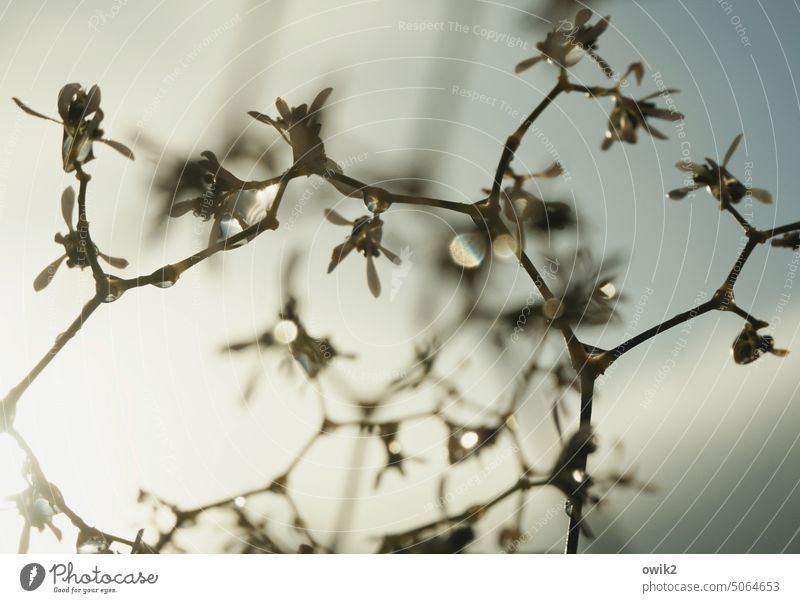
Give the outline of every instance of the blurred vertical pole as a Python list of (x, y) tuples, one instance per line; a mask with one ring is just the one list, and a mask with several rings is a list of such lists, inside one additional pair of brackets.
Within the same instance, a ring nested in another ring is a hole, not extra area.
[[(289, 0), (245, 0), (242, 4), (242, 35), (235, 38), (236, 42), (232, 46), (231, 66), (223, 72), (227, 85), (218, 87), (223, 95), (220, 99), (225, 107), (225, 117), (235, 116), (240, 117), (260, 103), (263, 90), (255, 91), (252, 98), (247, 93), (252, 82), (243, 87), (243, 83), (251, 79), (255, 71), (259, 71), (264, 66), (245, 59), (249, 47), (258, 42), (258, 54), (265, 57), (278, 57), (278, 43), (276, 33), (282, 25)], [(257, 18), (263, 10), (270, 14), (268, 19)]]
[(340, 548), (350, 529), (357, 506), (356, 502), (359, 491), (365, 456), (367, 439), (371, 437), (359, 429), (354, 447), (348, 463), (348, 475), (341, 493), (339, 512), (334, 527), (333, 536), (330, 547), (333, 552), (342, 552)]
[[(421, 193), (425, 191), (425, 184), (439, 171), (440, 157), (436, 147), (441, 138), (438, 125), (434, 127), (426, 118), (435, 116), (442, 107), (447, 107), (447, 118), (456, 122), (461, 109), (462, 103), (450, 103), (448, 99), (442, 99), (438, 91), (427, 90), (423, 95), (417, 115), (423, 116), (411, 138), (411, 146), (435, 151), (415, 155), (408, 170), (414, 180), (407, 184), (406, 193)], [(469, 80), (473, 65), (469, 61), (475, 54), (477, 45), (472, 38), (462, 43), (463, 36), (450, 35), (446, 32), (439, 36), (433, 52), (434, 59), (422, 84), (427, 87), (441, 87), (446, 82), (458, 81), (465, 82)], [(360, 431), (348, 464), (350, 470), (341, 495), (341, 503), (334, 529), (331, 550), (338, 551), (351, 526), (356, 510), (356, 499), (359, 491), (367, 439)], [(448, 22), (456, 19), (466, 24), (473, 25), (483, 12), (484, 4), (477, 2), (464, 2), (460, 0), (446, 0), (441, 3), (440, 21)], [(456, 57), (464, 61), (451, 61), (450, 57)]]
[[(428, 122), (426, 118), (438, 116), (439, 111), (446, 107), (448, 119), (456, 123), (464, 103), (451, 102), (450, 98), (442, 98), (439, 91), (427, 90), (423, 95), (416, 114), (422, 118), (412, 136), (412, 147), (432, 151), (415, 154), (409, 166), (409, 172), (414, 180), (408, 184), (410, 193), (433, 193), (427, 188), (427, 184), (439, 171), (441, 154), (437, 152), (437, 144), (444, 138), (440, 133), (441, 124)], [(423, 83), (427, 88), (440, 87), (458, 81), (461, 87), (470, 79), (473, 65), (470, 61), (475, 55), (479, 44), (475, 38), (443, 32), (439, 37), (432, 53), (434, 57)], [(445, 0), (442, 4), (442, 12), (439, 20), (445, 22), (457, 20), (470, 26), (479, 23), (485, 4), (474, 1), (464, 2), (460, 0)], [(448, 124), (444, 127), (452, 128), (452, 124)], [(456, 61), (450, 58), (462, 59)]]

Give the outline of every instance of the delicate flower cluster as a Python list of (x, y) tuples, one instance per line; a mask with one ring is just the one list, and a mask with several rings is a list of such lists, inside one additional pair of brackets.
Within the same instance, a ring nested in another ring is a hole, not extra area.
[(800, 231), (794, 231), (783, 234), (780, 238), (772, 238), (771, 245), (775, 247), (780, 247), (789, 248), (796, 251), (800, 248)]
[(394, 264), (398, 266), (401, 262), (398, 256), (384, 247), (381, 243), (383, 234), (383, 220), (377, 215), (360, 217), (352, 221), (345, 218), (333, 210), (326, 210), (325, 216), (328, 221), (335, 225), (351, 227), (351, 232), (345, 242), (334, 248), (328, 268), (328, 273), (332, 272), (354, 249), (366, 257), (367, 279), (368, 287), (373, 296), (378, 297), (381, 291), (381, 283), (373, 260), (382, 254)]
[(605, 264), (598, 264), (586, 249), (579, 249), (570, 270), (565, 269), (558, 274), (556, 296), (541, 302), (541, 312), (546, 320), (557, 326), (566, 324), (573, 326), (602, 326), (614, 318), (617, 305), (620, 301), (621, 297), (613, 283), (617, 279), (613, 271), (618, 263), (617, 258), (606, 259)]
[[(256, 338), (233, 343), (226, 346), (225, 350), (231, 352), (238, 352), (253, 348), (261, 352), (273, 348), (286, 350), (310, 379), (314, 379), (338, 357), (352, 357), (352, 355), (340, 353), (326, 337), (319, 338), (311, 336), (307, 331), (297, 311), (297, 303), (294, 297), (289, 297), (279, 315), (279, 321)], [(245, 399), (253, 392), (248, 388)]]
[(747, 196), (751, 196), (766, 204), (772, 203), (772, 195), (767, 191), (760, 188), (754, 188), (744, 184), (729, 172), (727, 166), (742, 139), (742, 134), (738, 134), (734, 139), (726, 153), (721, 165), (712, 159), (706, 157), (706, 163), (702, 164), (678, 162), (675, 166), (680, 170), (686, 172), (692, 177), (692, 184), (670, 191), (667, 196), (673, 200), (680, 200), (686, 197), (689, 193), (704, 187), (719, 203), (721, 210), (725, 210), (738, 203)]
[[(52, 280), (57, 270), (65, 259), (68, 267), (77, 267), (83, 269), (90, 265), (86, 247), (85, 235), (76, 231), (72, 224), (75, 201), (75, 193), (71, 187), (67, 187), (62, 194), (61, 201), (62, 214), (68, 230), (66, 234), (56, 233), (54, 239), (56, 243), (63, 245), (65, 252), (46, 267), (36, 278), (33, 285), (36, 292), (44, 289)], [(101, 252), (95, 247), (95, 254), (113, 267), (122, 269), (128, 266), (127, 260), (110, 256)]]
[(496, 443), (499, 437), (503, 432), (504, 422), (497, 426), (483, 427), (469, 427), (448, 422), (446, 424), (449, 432), (447, 445), (449, 464), (456, 464), (480, 453)]
[(383, 468), (377, 473), (375, 481), (375, 489), (379, 486), (382, 478), (389, 469), (396, 469), (401, 475), (405, 476), (404, 462), (409, 461), (421, 462), (421, 459), (411, 458), (404, 455), (402, 446), (398, 438), (400, 426), (399, 422), (396, 421), (367, 426), (366, 430), (373, 433), (379, 437), (386, 451), (387, 459)]
[(520, 226), (520, 234), (522, 238), (521, 245), (524, 249), (526, 230), (538, 234), (548, 234), (554, 230), (562, 230), (575, 227), (576, 223), (575, 213), (569, 204), (559, 201), (545, 201), (525, 188), (525, 184), (531, 180), (556, 178), (564, 173), (562, 164), (556, 161), (543, 171), (521, 175), (516, 174), (512, 169), (506, 175), (512, 179), (512, 184), (503, 190), (504, 208), (504, 215), (510, 221)]
[[(383, 245), (384, 214), (399, 203), (453, 210), (472, 222), (450, 241), (437, 267), (476, 285), (478, 272), (490, 283), (485, 258), (495, 257), (523, 264), (542, 296), (530, 296), (524, 306), (502, 313), (479, 300), (476, 286), (466, 288), (472, 297), (468, 316), (493, 321), (492, 329), (515, 332), (529, 324), (544, 339), (550, 332), (561, 331), (568, 343), (569, 357), (540, 359), (541, 344), (532, 351), (507, 410), (479, 423), (452, 418), (444, 402), (467, 405), (460, 388), (435, 370), (440, 348), (434, 344), (418, 346), (412, 367), (400, 377), (390, 380), (378, 396), (354, 401), (361, 415), (355, 421), (339, 422), (330, 417), (320, 388), (321, 424), (287, 468), (264, 487), (233, 496), (209, 507), (228, 511), (233, 520), (231, 551), (240, 552), (327, 551), (307, 528), (290, 493), (290, 476), (307, 451), (325, 434), (344, 426), (359, 427), (360, 436), (376, 439), (386, 456), (373, 481), (376, 489), (391, 468), (404, 477), (411, 463), (424, 461), (409, 454), (401, 442), (401, 430), (410, 420), (435, 419), (444, 430), (446, 462), (439, 484), (443, 493), (449, 474), (507, 438), (520, 469), (513, 484), (498, 495), (452, 516), (442, 504), (443, 515), (427, 525), (383, 537), (380, 552), (460, 553), (476, 539), (475, 525), (493, 505), (535, 487), (555, 487), (566, 496), (572, 536), (576, 525), (589, 534), (583, 519), (587, 506), (600, 503), (599, 488), (614, 485), (650, 487), (636, 482), (631, 472), (613, 473), (605, 477), (587, 474), (587, 457), (598, 449), (590, 417), (594, 380), (605, 370), (604, 351), (580, 341), (573, 330), (585, 326), (601, 326), (613, 319), (621, 296), (615, 287), (615, 260), (599, 265), (585, 249), (579, 248), (570, 262), (549, 260), (559, 267), (544, 286), (526, 251), (528, 235), (549, 235), (578, 226), (573, 204), (542, 199), (528, 188), (533, 180), (559, 178), (565, 170), (559, 161), (536, 173), (519, 174), (510, 167), (518, 146), (534, 118), (559, 94), (576, 91), (613, 100), (602, 149), (607, 151), (616, 141), (637, 144), (641, 130), (660, 140), (667, 137), (652, 125), (652, 120), (678, 121), (683, 114), (656, 106), (656, 97), (677, 92), (671, 88), (636, 100), (622, 94), (628, 76), (641, 85), (645, 66), (636, 62), (610, 87), (587, 87), (570, 82), (567, 70), (588, 55), (611, 78), (609, 65), (596, 54), (598, 37), (609, 27), (608, 16), (591, 25), (592, 10), (582, 9), (572, 23), (561, 22), (537, 47), (541, 54), (517, 64), (518, 73), (544, 60), (561, 68), (558, 83), (526, 121), (507, 139), (489, 196), (468, 204), (399, 194), (357, 181), (326, 155), (319, 118), (333, 89), (322, 90), (311, 103), (292, 107), (281, 98), (276, 99), (277, 118), (251, 110), (250, 116), (271, 126), (292, 149), (292, 164), (278, 176), (267, 180), (242, 180), (226, 169), (211, 150), (192, 163), (185, 187), (174, 188), (196, 196), (170, 205), (170, 216), (192, 215), (213, 223), (208, 248), (144, 277), (124, 281), (130, 288), (142, 283), (170, 286), (182, 271), (218, 251), (249, 242), (263, 230), (278, 228), (277, 213), (286, 187), (294, 178), (317, 176), (346, 197), (361, 198), (370, 214), (351, 220), (330, 209), (323, 213), (330, 223), (350, 229), (344, 241), (333, 249), (327, 273), (334, 271), (354, 250), (365, 257), (368, 289), (377, 298), (382, 288), (374, 259), (383, 256), (397, 266), (401, 259)], [(17, 105), (28, 113), (63, 125), (62, 169), (76, 173), (81, 183), (79, 209), (83, 215), (87, 177), (82, 168), (94, 158), (93, 142), (103, 143), (133, 159), (130, 149), (103, 137), (99, 88), (67, 83), (58, 95), (59, 121), (39, 113), (15, 98)], [(319, 386), (335, 359), (353, 357), (339, 352), (327, 337), (312, 337), (301, 318), (296, 296), (287, 293), (276, 322), (255, 337), (226, 345), (226, 352), (282, 350), (289, 365), (298, 364), (306, 378)], [(116, 539), (75, 518), (56, 488), (39, 477), (14, 499), (25, 521), (20, 550), (26, 550), (31, 529), (48, 530), (61, 537), (51, 518), (60, 513), (68, 515), (78, 529), (78, 552), (109, 553)], [(533, 471), (523, 452), (515, 412), (532, 391), (531, 380), (536, 373), (549, 376), (548, 397), (562, 450), (548, 472)], [(97, 281), (114, 279), (97, 268), (97, 257), (117, 268), (127, 267), (127, 261), (102, 254), (91, 242), (85, 214), (74, 221), (75, 192), (70, 187), (62, 194), (61, 207), (68, 233), (55, 236), (65, 252), (36, 277), (34, 289), (47, 287), (61, 263), (81, 268), (91, 265)], [(766, 204), (772, 201), (767, 191), (746, 186), (726, 168), (741, 140), (741, 134), (731, 144), (722, 163), (677, 164), (692, 177), (689, 184), (668, 194), (677, 200), (704, 186), (726, 211), (750, 194)], [(766, 326), (733, 303), (733, 276), (724, 288), (732, 310), (748, 321), (733, 343), (733, 361), (745, 365), (767, 354), (783, 357), (788, 351), (776, 348), (772, 337), (758, 332)], [(290, 524), (307, 541), (297, 546), (287, 545), (272, 535), (268, 519), (252, 511), (251, 503), (258, 495), (277, 496), (290, 506)], [(145, 544), (140, 530), (131, 552), (156, 552), (171, 544), (178, 529), (197, 525), (207, 508), (184, 510), (152, 500), (154, 510), (170, 510), (175, 523), (152, 546)], [(742, 260), (760, 242), (800, 250), (800, 230), (795, 225), (759, 232), (735, 212), (750, 239)], [(421, 394), (433, 390), (436, 401), (434, 409), (399, 418), (381, 414), (396, 396)], [(582, 393), (580, 428), (564, 439), (558, 404), (575, 393)], [(507, 550), (516, 550), (521, 539), (522, 505), (518, 506), (516, 523), (504, 526), (498, 542)], [(244, 394), (247, 400), (264, 368), (257, 366)], [(94, 302), (103, 298), (99, 284)], [(153, 275), (165, 276), (156, 284)], [(583, 390), (587, 378), (592, 388)], [(221, 155), (230, 167), (230, 156)]]
[(105, 115), (100, 107), (101, 95), (100, 88), (95, 84), (87, 92), (79, 83), (68, 83), (59, 91), (57, 104), (60, 121), (34, 110), (15, 97), (13, 99), (22, 110), (34, 116), (63, 125), (62, 154), (63, 170), (71, 173), (94, 158), (93, 143), (100, 142), (109, 146), (129, 158), (134, 159), (133, 152), (123, 144), (103, 137), (105, 132), (99, 127)]
[(278, 98), (275, 103), (279, 113), (279, 118), (273, 118), (265, 114), (255, 111), (250, 111), (248, 115), (261, 122), (273, 126), (287, 143), (291, 146), (293, 153), (293, 167), (302, 173), (322, 175), (335, 165), (327, 159), (320, 135), (321, 124), (319, 118), (323, 106), (332, 92), (332, 88), (326, 88), (318, 94), (310, 106), (303, 104), (297, 107), (290, 108), (283, 99)]
[(773, 336), (759, 334), (758, 330), (767, 327), (767, 323), (761, 322), (754, 324), (747, 322), (744, 328), (734, 341), (732, 348), (732, 352), (734, 360), (737, 364), (748, 364), (756, 360), (766, 353), (770, 353), (780, 357), (787, 355), (789, 350), (775, 348)]
[(567, 21), (560, 22), (553, 31), (548, 34), (544, 41), (537, 43), (537, 48), (541, 54), (521, 62), (515, 68), (515, 73), (520, 73), (535, 65), (543, 59), (563, 69), (573, 66), (581, 60), (584, 56), (589, 55), (598, 63), (605, 73), (609, 73), (611, 69), (605, 61), (596, 54), (597, 40), (602, 33), (607, 29), (610, 17), (605, 17), (593, 25), (587, 25), (593, 14), (591, 9), (582, 9), (575, 15), (574, 24)]
[(178, 217), (190, 212), (204, 221), (215, 220), (210, 234), (209, 245), (222, 241), (264, 220), (271, 205), (275, 198), (279, 185), (275, 183), (266, 184), (256, 181), (242, 181), (222, 166), (214, 153), (210, 151), (204, 151), (198, 166), (204, 170), (204, 183), (207, 189), (202, 196), (176, 203), (171, 207), (170, 216)]
[[(21, 534), (18, 553), (27, 553), (30, 542), (30, 532), (32, 528), (41, 532), (46, 528), (50, 530), (58, 540), (62, 540), (62, 531), (53, 524), (53, 518), (59, 511), (36, 487), (31, 486), (24, 491), (9, 498), (16, 503), (18, 512), (24, 519), (24, 525)], [(56, 486), (49, 485), (52, 489)], [(58, 492), (57, 488), (53, 491)]]
[(659, 108), (650, 100), (657, 97), (677, 93), (676, 89), (669, 89), (653, 93), (637, 100), (624, 96), (621, 91), (622, 85), (630, 74), (634, 74), (638, 84), (641, 84), (644, 72), (644, 66), (640, 63), (633, 63), (611, 91), (615, 99), (615, 103), (610, 114), (606, 136), (602, 144), (603, 151), (609, 149), (615, 141), (625, 142), (634, 145), (638, 140), (638, 132), (641, 128), (655, 138), (664, 140), (668, 137), (653, 126), (648, 119), (654, 118), (669, 121), (679, 121), (685, 118), (683, 114), (671, 109)]

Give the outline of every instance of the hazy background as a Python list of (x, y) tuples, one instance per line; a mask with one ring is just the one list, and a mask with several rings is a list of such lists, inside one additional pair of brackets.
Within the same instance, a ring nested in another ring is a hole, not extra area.
[[(57, 202), (62, 189), (74, 180), (60, 170), (60, 128), (24, 115), (9, 99), (16, 95), (41, 112), (55, 114), (56, 93), (66, 81), (101, 84), (107, 135), (134, 146), (135, 164), (102, 147), (90, 166), (89, 209), (94, 238), (102, 250), (131, 260), (127, 275), (143, 273), (205, 246), (208, 228), (187, 216), (153, 232), (162, 201), (151, 182), (164, 150), (192, 156), (244, 131), (274, 146), (275, 134), (245, 115), (250, 108), (273, 114), (276, 95), (300, 105), (326, 86), (334, 86), (322, 132), (328, 154), (362, 179), (425, 178), (429, 193), (467, 202), (489, 185), (504, 139), (555, 82), (555, 69), (541, 64), (519, 77), (512, 72), (548, 28), (544, 3), (456, 1), (273, 2), (6, 2), (0, 11), (0, 216), (3, 226), (0, 388), (7, 390), (29, 370), (92, 294), (91, 276), (62, 268), (46, 292), (35, 294), (30, 283), (41, 268), (60, 254), (52, 235), (64, 229)], [(360, 355), (341, 367), (361, 391), (371, 391), (411, 360), (413, 345), (436, 333), (436, 322), (421, 311), (421, 293), (439, 292), (427, 309), (446, 315), (460, 284), (438, 282), (426, 268), (432, 243), (414, 236), (413, 225), (427, 218), (408, 208), (394, 208), (386, 219), (386, 246), (411, 249), (411, 269), (395, 295), (374, 300), (366, 289), (362, 258), (349, 259), (332, 276), (325, 273), (331, 250), (346, 233), (321, 221), (323, 207), (334, 206), (351, 218), (366, 212), (325, 188), (316, 189), (295, 224), (187, 273), (166, 292), (151, 287), (127, 293), (118, 303), (102, 307), (30, 389), (21, 403), (16, 426), (36, 450), (48, 476), (87, 521), (110, 532), (133, 534), (149, 517), (134, 501), (140, 486), (188, 507), (261, 485), (280, 473), (318, 423), (314, 388), (278, 370), (278, 354), (229, 358), (218, 351), (225, 342), (254, 335), (273, 322), (281, 302), (279, 267), (297, 244), (308, 253), (294, 282), (313, 335), (331, 335), (337, 347)], [(625, 356), (600, 386), (594, 419), (604, 445), (593, 464), (615, 466), (614, 441), (624, 441), (624, 462), (659, 487), (654, 495), (616, 490), (590, 520), (598, 538), (587, 545), (591, 552), (800, 552), (800, 473), (798, 372), (800, 353), (737, 367), (728, 351), (742, 320), (722, 313), (695, 320), (672, 369), (662, 371), (681, 334), (668, 333)], [(774, 193), (775, 206), (755, 206), (755, 223), (764, 227), (800, 218), (795, 186), (800, 114), (796, 80), (800, 11), (795, 1), (668, 1), (593, 3), (613, 24), (600, 40), (600, 54), (618, 70), (637, 60), (649, 67), (639, 97), (658, 89), (650, 75), (659, 71), (684, 114), (692, 158), (721, 157), (737, 132), (746, 138), (730, 167), (742, 176), (744, 161), (753, 161), (753, 183)], [(622, 340), (644, 291), (651, 289), (634, 330), (648, 327), (710, 295), (728, 272), (741, 243), (739, 227), (704, 193), (676, 204), (664, 198), (684, 177), (672, 167), (682, 153), (672, 125), (660, 123), (670, 141), (600, 149), (610, 103), (572, 95), (558, 100), (537, 123), (566, 164), (572, 178), (546, 185), (553, 195), (575, 200), (582, 215), (577, 237), (601, 256), (620, 253), (625, 261), (616, 284), (626, 297), (618, 324), (586, 333), (601, 348)], [(377, 536), (426, 522), (442, 467), (442, 430), (422, 421), (403, 440), (426, 463), (410, 465), (406, 480), (390, 471), (377, 491), (372, 490), (375, 470), (385, 461), (379, 444), (371, 442), (352, 523), (341, 543), (345, 550), (373, 551)], [(797, 348), (800, 307), (791, 288), (784, 288), (793, 252), (766, 247), (757, 250), (737, 285), (737, 302), (774, 325), (778, 347)], [(331, 539), (355, 434), (344, 431), (315, 445), (291, 483), (304, 516), (325, 543)], [(515, 375), (516, 365), (491, 367), (494, 349), (460, 345), (469, 365), (452, 376), (487, 407)], [(536, 390), (520, 412), (528, 455), (546, 468), (557, 452), (546, 393)], [(463, 498), (463, 503), (487, 498), (515, 477), (510, 457)], [(0, 496), (21, 488), (14, 446), (0, 437)], [(561, 502), (558, 492), (532, 491), (523, 525), (532, 526)], [(543, 139), (531, 135), (518, 155), (518, 164), (534, 171), (552, 161)], [(567, 524), (561, 511), (523, 550), (542, 551), (558, 545)], [(21, 519), (11, 510), (0, 513), (0, 550), (15, 551)], [(531, 285), (509, 266), (508, 290), (490, 292), (491, 297), (524, 299)], [(404, 22), (455, 22), (468, 32), (405, 32)], [(251, 405), (240, 405), (241, 393), (255, 362), (265, 373)], [(233, 169), (243, 177), (268, 177), (289, 166), (287, 150), (275, 145), (275, 171)], [(454, 95), (453, 85), (499, 98), (512, 112)], [(73, 550), (72, 532), (60, 545), (48, 533), (32, 542), (32, 551)], [(472, 26), (519, 36), (528, 48), (513, 47), (473, 32)], [(574, 72), (588, 84), (603, 82), (597, 67), (587, 62)], [(509, 454), (501, 447), (472, 462), (476, 471)], [(201, 534), (189, 542), (193, 550), (217, 550), (217, 539)], [(291, 185), (283, 209), (313, 186), (305, 181)], [(496, 534), (482, 535), (472, 550), (497, 551)], [(513, 508), (503, 507), (487, 520), (487, 529), (502, 524)], [(382, 259), (378, 265), (388, 294), (392, 267)], [(348, 417), (347, 400), (337, 400), (336, 416)], [(779, 312), (779, 294), (791, 297)]]

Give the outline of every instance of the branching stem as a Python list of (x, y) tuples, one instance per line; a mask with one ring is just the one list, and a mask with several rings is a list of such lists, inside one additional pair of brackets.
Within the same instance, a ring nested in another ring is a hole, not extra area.
[[(310, 175), (302, 167), (292, 166), (278, 177), (245, 183), (243, 188), (250, 190), (278, 184), (274, 200), (262, 220), (177, 262), (165, 265), (146, 275), (123, 279), (105, 273), (98, 261), (98, 251), (91, 238), (87, 213), (87, 187), (91, 177), (77, 164), (76, 173), (79, 182), (77, 231), (80, 239), (81, 266), (90, 265), (97, 291), (65, 331), (58, 336), (50, 349), (17, 385), (12, 388), (0, 402), (0, 430), (11, 434), (28, 457), (33, 482), (53, 506), (65, 514), (81, 533), (100, 536), (107, 542), (118, 542), (136, 548), (140, 535), (135, 542), (103, 532), (89, 525), (65, 503), (62, 495), (46, 478), (31, 448), (13, 426), (19, 400), (34, 381), (102, 303), (114, 301), (127, 290), (147, 285), (167, 287), (175, 283), (182, 273), (217, 253), (239, 247), (251, 241), (264, 232), (278, 229), (278, 212), (288, 185), (294, 178)], [(725, 207), (745, 230), (747, 241), (725, 281), (709, 300), (653, 327), (606, 351), (583, 344), (569, 324), (557, 324), (564, 337), (573, 367), (579, 375), (581, 396), (580, 427), (590, 429), (596, 379), (605, 369), (627, 352), (663, 332), (713, 310), (730, 311), (755, 325), (761, 322), (735, 304), (733, 290), (741, 271), (756, 247), (776, 236), (800, 229), (800, 221), (763, 231), (757, 230), (732, 205)], [(469, 217), (478, 227), (485, 227), (493, 240), (500, 235), (512, 235), (499, 214), (504, 180), (521, 142), (534, 122), (562, 92), (581, 91), (596, 97), (618, 94), (618, 89), (592, 88), (570, 83), (563, 69), (556, 84), (505, 142), (494, 176), (489, 197), (472, 203), (462, 203), (428, 197), (398, 194), (368, 185), (339, 171), (327, 171), (319, 175), (347, 196), (366, 200), (374, 193), (387, 205), (402, 204), (450, 211)], [(310, 438), (282, 475), (263, 487), (193, 509), (183, 510), (170, 506), (177, 516), (174, 526), (160, 537), (154, 549), (159, 550), (169, 542), (179, 528), (207, 509), (231, 505), (239, 495), (245, 497), (267, 492), (283, 494), (297, 514), (297, 508), (288, 491), (288, 475), (325, 430), (357, 424), (363, 427), (374, 424), (365, 419), (355, 422), (336, 422), (323, 416), (321, 429)], [(519, 459), (524, 474), (517, 482), (485, 503), (414, 529), (406, 535), (416, 535), (445, 524), (448, 528), (478, 520), (490, 509), (515, 493), (550, 484), (550, 478), (530, 480), (522, 454)], [(583, 497), (570, 501), (570, 518), (565, 549), (567, 553), (577, 553), (584, 514)], [(517, 254), (520, 264), (545, 300), (554, 299), (554, 294), (524, 249), (519, 248)], [(577, 461), (577, 468), (585, 474), (588, 450), (582, 450)], [(515, 240), (522, 246), (520, 225)], [(515, 443), (519, 447), (519, 435), (512, 430)], [(320, 548), (318, 544), (309, 533), (308, 540)]]
[(547, 95), (508, 138), (503, 149), (496, 171), (489, 199), (489, 206), (495, 208), (499, 207), (503, 179), (510, 164), (525, 135), (532, 124), (565, 88), (565, 81), (560, 77), (558, 82)]

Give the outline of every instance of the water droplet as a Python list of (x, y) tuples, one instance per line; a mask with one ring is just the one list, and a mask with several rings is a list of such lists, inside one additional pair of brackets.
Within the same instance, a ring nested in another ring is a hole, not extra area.
[(597, 288), (597, 291), (600, 295), (609, 300), (615, 298), (617, 295), (617, 290), (614, 284), (610, 282), (607, 282)]
[(78, 545), (77, 550), (78, 554), (96, 554), (105, 553), (108, 549), (108, 545), (104, 540), (97, 538), (91, 538)]
[(258, 201), (268, 208), (274, 199), (276, 195), (279, 188), (279, 184), (273, 184), (261, 189), (259, 189), (256, 194), (256, 197)]
[(388, 448), (389, 452), (393, 454), (399, 454), (401, 451), (401, 446), (400, 444), (397, 440), (393, 440), (389, 443)]
[(566, 66), (570, 66), (574, 65), (581, 60), (586, 53), (586, 50), (582, 46), (576, 45), (572, 45), (569, 51), (567, 51), (564, 62)]
[(233, 501), (235, 506), (240, 509), (245, 507), (247, 502), (245, 497), (243, 496), (237, 496)]
[(573, 480), (577, 483), (583, 483), (585, 480), (586, 476), (585, 472), (579, 469), (575, 469), (572, 473), (572, 476)]
[(160, 279), (153, 283), (154, 286), (165, 289), (173, 286), (177, 282), (179, 274), (173, 266), (167, 266), (160, 271), (160, 273), (154, 273), (154, 277)]
[(391, 202), (387, 199), (379, 192), (370, 190), (364, 192), (364, 203), (368, 210), (375, 214), (381, 213), (387, 210), (391, 206)]
[[(242, 225), (240, 224), (238, 220), (231, 218), (226, 218), (219, 222), (217, 239), (216, 240), (218, 244), (238, 234), (243, 231)], [(244, 243), (240, 241), (236, 246), (242, 245)]]
[(288, 320), (280, 320), (275, 326), (273, 330), (273, 335), (278, 342), (282, 344), (290, 344), (298, 337), (298, 328), (295, 322)]
[(461, 446), (465, 449), (469, 450), (473, 448), (478, 444), (479, 438), (478, 434), (474, 431), (465, 431), (462, 435), (459, 441)]
[(126, 289), (119, 278), (107, 275), (105, 285), (105, 294), (103, 298), (103, 302), (108, 303), (114, 302), (122, 296)]
[(33, 503), (33, 509), (36, 514), (40, 517), (46, 520), (50, 520), (53, 516), (55, 514), (55, 510), (48, 500), (40, 497), (36, 499)]
[(317, 363), (316, 364), (307, 353), (300, 350), (292, 349), (291, 351), (294, 358), (301, 366), (308, 376), (312, 378), (316, 376), (321, 368)]
[(502, 259), (509, 259), (514, 257), (517, 255), (519, 248), (518, 242), (510, 234), (500, 234), (493, 242), (493, 251), (496, 256)]
[(564, 313), (564, 309), (561, 300), (554, 298), (549, 298), (544, 304), (543, 309), (544, 313), (548, 318), (552, 320), (560, 318)]
[(460, 234), (453, 238), (449, 245), (449, 252), (452, 259), (457, 265), (467, 268), (475, 268), (479, 266), (485, 257), (487, 249), (486, 239), (480, 233), (468, 233), (464, 234)]

